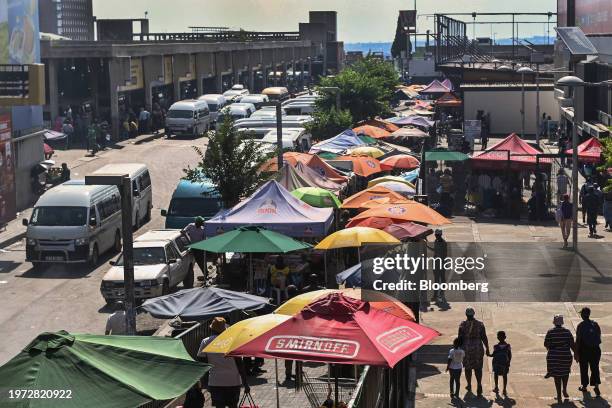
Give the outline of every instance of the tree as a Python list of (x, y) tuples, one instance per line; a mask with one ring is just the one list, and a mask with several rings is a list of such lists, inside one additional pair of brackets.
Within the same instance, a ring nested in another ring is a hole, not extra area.
[[(608, 171), (609, 168), (612, 168), (612, 138), (607, 138), (602, 140), (603, 149), (602, 152), (602, 156), (604, 160), (604, 164), (599, 167), (598, 170), (604, 173)], [(607, 185), (603, 187), (605, 192), (612, 192), (612, 178), (607, 180)]]
[[(389, 102), (395, 86), (398, 82), (398, 76), (391, 64), (371, 57), (367, 57), (353, 66), (344, 70), (335, 76), (323, 78), (320, 83), (321, 87), (334, 87), (340, 89), (341, 110), (349, 110), (353, 120), (357, 122), (389, 113)], [(322, 97), (317, 100), (317, 107), (322, 111), (328, 111), (337, 105), (335, 93), (322, 91)]]
[(353, 119), (349, 110), (342, 110), (338, 112), (334, 107), (329, 110), (323, 110), (317, 109), (313, 115), (313, 121), (307, 124), (306, 127), (307, 131), (313, 135), (314, 139), (319, 140), (327, 139), (334, 136), (351, 127), (353, 123)]
[(208, 145), (205, 153), (198, 147), (193, 146), (200, 157), (198, 165), (194, 168), (189, 167), (184, 170), (185, 174), (184, 178), (193, 182), (202, 182), (207, 179), (217, 186), (217, 190), (221, 197), (225, 208), (229, 208), (235, 205), (243, 198), (254, 192), (262, 182), (268, 178), (269, 174), (260, 171), (261, 166), (272, 156), (262, 154), (258, 143), (251, 139), (242, 139), (234, 127), (234, 122), (230, 115), (226, 115), (223, 123), (218, 131), (208, 133)]

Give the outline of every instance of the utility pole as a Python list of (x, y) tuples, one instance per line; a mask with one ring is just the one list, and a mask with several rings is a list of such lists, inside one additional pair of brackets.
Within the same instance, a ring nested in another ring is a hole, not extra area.
[(277, 157), (278, 171), (282, 170), (283, 164), (283, 143), (282, 138), (283, 134), (282, 115), (282, 107), (280, 101), (276, 101), (276, 116), (277, 138), (277, 143), (278, 155)]

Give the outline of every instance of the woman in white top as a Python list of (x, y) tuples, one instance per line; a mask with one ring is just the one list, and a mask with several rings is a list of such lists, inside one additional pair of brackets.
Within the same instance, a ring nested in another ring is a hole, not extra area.
[(465, 351), (461, 347), (461, 342), (459, 338), (455, 338), (453, 342), (453, 348), (449, 352), (449, 353), (446, 371), (450, 373), (450, 378), (449, 382), (450, 386), (450, 395), (451, 399), (459, 398), (460, 380), (462, 372), (463, 366), (463, 360), (465, 356)]

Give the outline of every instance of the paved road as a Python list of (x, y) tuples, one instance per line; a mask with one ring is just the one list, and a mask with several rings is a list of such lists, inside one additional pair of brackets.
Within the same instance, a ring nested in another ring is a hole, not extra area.
[[(94, 270), (84, 266), (53, 266), (41, 273), (34, 273), (30, 264), (24, 262), (26, 252), (22, 241), (0, 251), (0, 334), (0, 365), (7, 361), (40, 332), (64, 329), (71, 331), (95, 333), (103, 333), (108, 311), (99, 292), (100, 281), (107, 269), (111, 255), (102, 257), (100, 266)], [(158, 139), (141, 145), (127, 144), (118, 149), (104, 152), (95, 158), (78, 158), (84, 153), (78, 151), (58, 152), (57, 162), (65, 161), (72, 164), (72, 178), (76, 179), (109, 163), (134, 162), (146, 163), (150, 170), (153, 186), (153, 207), (152, 220), (138, 231), (137, 235), (150, 229), (163, 227), (165, 221), (160, 215), (160, 209), (167, 208), (173, 190), (187, 165), (196, 165), (198, 157), (191, 147), (195, 142), (202, 147), (203, 141)]]

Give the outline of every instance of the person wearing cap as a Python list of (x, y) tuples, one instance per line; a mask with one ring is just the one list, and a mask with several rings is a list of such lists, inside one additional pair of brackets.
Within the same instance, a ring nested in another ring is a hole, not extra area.
[[(585, 307), (581, 310), (580, 314), (583, 321), (579, 323), (576, 329), (576, 348), (575, 357), (577, 362), (579, 362), (581, 379), (581, 386), (579, 390), (586, 393), (589, 385), (593, 386), (596, 396), (600, 396), (599, 384), (601, 384), (599, 369), (599, 364), (601, 357), (601, 329), (597, 322), (590, 319), (591, 311), (589, 307)], [(592, 373), (589, 378), (589, 368)]]
[[(434, 253), (434, 257), (442, 259), (442, 262), (434, 262), (433, 274), (435, 283), (441, 284), (446, 282), (446, 271), (444, 267), (444, 261), (447, 256), (448, 252), (447, 242), (443, 237), (443, 231), (440, 229), (435, 229), (435, 238), (432, 249)], [(434, 290), (432, 301), (439, 303), (446, 303), (445, 296), (443, 289)]]
[[(199, 216), (195, 218), (194, 222), (189, 224), (183, 228), (182, 233), (186, 235), (192, 243), (196, 243), (201, 241), (205, 239), (204, 218)], [(207, 279), (207, 270), (206, 266), (204, 262), (205, 256), (204, 250), (194, 249), (192, 248), (191, 250), (195, 260), (201, 271), (204, 277), (204, 283)]]
[(466, 390), (471, 393), (472, 391), (472, 372), (474, 372), (477, 383), (477, 395), (482, 396), (482, 375), (483, 363), (485, 352), (488, 356), (490, 353), (486, 329), (483, 322), (475, 319), (475, 312), (473, 308), (467, 308), (465, 312), (466, 320), (459, 325), (458, 336), (465, 352), (465, 357), (463, 362), (464, 366), (467, 385)]
[(207, 362), (213, 366), (209, 373), (208, 388), (211, 395), (212, 406), (216, 408), (234, 408), (238, 407), (241, 390), (241, 386), (244, 386), (245, 394), (251, 392), (246, 379), (246, 373), (241, 359), (233, 357), (226, 357), (221, 353), (208, 353), (203, 351), (212, 341), (228, 327), (226, 321), (223, 317), (215, 317), (210, 324), (210, 328), (213, 334), (202, 340), (198, 353), (198, 358)]
[(127, 334), (127, 328), (126, 313), (124, 303), (121, 301), (116, 301), (113, 306), (114, 312), (110, 314), (107, 320), (105, 331), (105, 335), (123, 335)]
[(547, 350), (547, 354), (546, 358), (547, 364), (547, 373), (544, 378), (553, 377), (557, 394), (557, 399), (558, 403), (562, 403), (561, 393), (563, 390), (563, 395), (566, 399), (569, 398), (567, 390), (567, 386), (572, 364), (572, 351), (575, 351), (575, 344), (573, 335), (569, 330), (563, 327), (564, 321), (563, 315), (555, 315), (553, 319), (554, 327), (547, 332), (545, 337), (544, 344)]

